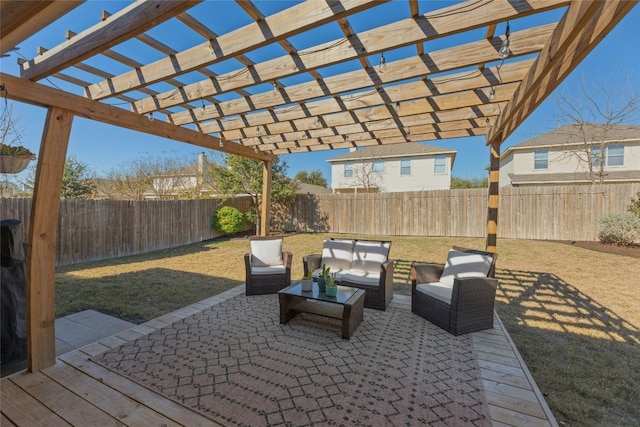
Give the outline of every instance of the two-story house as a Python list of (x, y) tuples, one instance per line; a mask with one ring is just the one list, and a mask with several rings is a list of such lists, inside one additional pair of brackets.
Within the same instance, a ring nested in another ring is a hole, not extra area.
[(571, 124), (507, 148), (501, 156), (500, 165), (500, 186), (589, 184), (593, 183), (640, 182), (640, 126), (624, 125), (612, 125), (606, 126), (594, 124), (581, 125)]
[(197, 163), (192, 164), (167, 171), (153, 178), (153, 188), (144, 193), (145, 199), (173, 199), (187, 193), (193, 196), (211, 192), (211, 186), (210, 179), (206, 171), (208, 167), (208, 162), (205, 153), (200, 153), (198, 157)]
[(416, 143), (393, 144), (373, 146), (351, 151), (347, 153), (327, 160), (331, 165), (331, 189), (336, 193), (357, 192), (396, 192), (449, 189), (451, 182), (451, 173), (457, 151)]

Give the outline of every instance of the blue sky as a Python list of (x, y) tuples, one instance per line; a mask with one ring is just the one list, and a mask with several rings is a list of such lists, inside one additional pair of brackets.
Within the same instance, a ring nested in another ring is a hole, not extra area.
[[(573, 72), (565, 81), (503, 144), (503, 149), (554, 129), (558, 125), (559, 112), (554, 100), (559, 94), (580, 94), (583, 81), (590, 86), (598, 87), (604, 82), (615, 82), (621, 85), (628, 80), (631, 87), (637, 92), (640, 87), (640, 49), (637, 35), (640, 22), (640, 7), (636, 6), (620, 23)], [(194, 160), (202, 148), (107, 125), (76, 117), (73, 123), (68, 154), (87, 164), (94, 173), (101, 176), (129, 159), (137, 159), (148, 154), (155, 156), (193, 156)], [(453, 177), (471, 177), (484, 176), (489, 154), (483, 136), (439, 141), (427, 141), (426, 144), (458, 150), (453, 170)], [(43, 47), (51, 48), (64, 41), (64, 30), (71, 29), (78, 32), (93, 24), (101, 9), (107, 9), (114, 13), (122, 6), (122, 2), (93, 2), (89, 1), (72, 24), (66, 23), (53, 27), (20, 44), (20, 54), (32, 58), (37, 47), (44, 40), (51, 44)], [(24, 144), (34, 152), (38, 152), (46, 109), (14, 102), (13, 113), (25, 130)], [(326, 179), (330, 179), (330, 167), (326, 160), (344, 153), (345, 149), (280, 156), (287, 162), (290, 177), (300, 170), (321, 170)], [(244, 15), (219, 13), (213, 27), (220, 33), (238, 25), (230, 16), (244, 17)], [(3, 58), (0, 63), (1, 71), (19, 76), (15, 53), (9, 58)], [(269, 7), (283, 9), (284, 2), (256, 3), (266, 15), (270, 13)], [(173, 45), (175, 49), (188, 47), (201, 41), (181, 39), (185, 46)], [(401, 17), (407, 17), (407, 2), (402, 1)], [(217, 2), (222, 7), (232, 7), (230, 2)], [(260, 60), (260, 52), (255, 52), (251, 59)], [(355, 30), (359, 30), (359, 23), (350, 21)], [(448, 2), (438, 2), (439, 7), (446, 6)], [(167, 27), (153, 31), (171, 31)], [(83, 18), (88, 22), (77, 22)], [(385, 17), (392, 20), (399, 17)]]

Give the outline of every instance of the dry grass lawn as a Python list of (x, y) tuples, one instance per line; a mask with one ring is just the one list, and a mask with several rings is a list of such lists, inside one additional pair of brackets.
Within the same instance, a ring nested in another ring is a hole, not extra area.
[[(538, 241), (500, 240), (498, 244), (497, 277), (500, 281), (496, 308), (558, 420), (572, 426), (636, 426), (640, 418), (640, 284), (640, 259), (592, 251), (560, 243)], [(60, 268), (56, 276), (57, 315), (61, 316), (90, 308), (134, 322), (140, 323), (213, 295), (245, 282), (243, 255), (250, 247), (245, 237), (215, 240), (149, 254)], [(397, 293), (410, 294), (409, 269), (412, 261), (443, 262), (451, 245), (484, 248), (484, 239), (353, 236), (360, 238), (392, 240), (391, 258), (395, 260), (395, 287)], [(299, 234), (285, 237), (285, 249), (294, 255), (292, 278), (302, 277), (302, 255), (319, 252), (325, 234)]]

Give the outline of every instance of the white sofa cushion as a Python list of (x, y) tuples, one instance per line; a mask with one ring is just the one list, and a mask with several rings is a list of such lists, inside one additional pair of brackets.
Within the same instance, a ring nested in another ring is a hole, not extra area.
[(452, 303), (451, 302), (453, 285), (445, 284), (441, 282), (436, 282), (432, 283), (422, 283), (416, 285), (416, 291), (420, 292), (440, 300), (448, 304)]
[(387, 261), (389, 252), (390, 242), (384, 242), (362, 241), (356, 241), (353, 251), (353, 256), (351, 266), (351, 270), (361, 271), (366, 273), (379, 275), (381, 264)]
[(440, 283), (447, 285), (453, 286), (454, 278), (481, 277), (486, 277), (491, 267), (492, 261), (492, 257), (489, 255), (478, 254), (459, 251), (451, 249), (448, 255), (443, 272), (440, 278)]
[(283, 239), (274, 239), (272, 240), (253, 240), (250, 242), (251, 250), (251, 265), (255, 267), (263, 267), (283, 265), (282, 253)]
[(344, 272), (338, 280), (341, 282), (347, 282), (360, 285), (373, 286), (378, 287), (380, 278), (379, 271), (375, 273), (369, 273), (361, 271), (355, 270), (350, 270)]
[(278, 265), (272, 266), (262, 266), (264, 267), (256, 266), (251, 266), (251, 274), (256, 276), (261, 275), (267, 275), (286, 274), (286, 267), (282, 264)]
[(325, 239), (323, 244), (322, 257), (321, 263), (334, 270), (348, 270), (351, 266), (353, 254), (354, 240)]

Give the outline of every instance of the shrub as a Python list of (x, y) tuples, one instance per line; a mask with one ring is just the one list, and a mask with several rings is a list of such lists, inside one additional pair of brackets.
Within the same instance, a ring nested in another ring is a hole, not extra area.
[(631, 213), (624, 213), (622, 214), (612, 214), (603, 216), (600, 221), (600, 227), (599, 238), (601, 242), (614, 244), (622, 246), (628, 246), (633, 244), (635, 239), (640, 238), (640, 217)]
[(216, 211), (213, 217), (212, 226), (218, 231), (224, 234), (233, 234), (242, 231), (244, 228), (243, 214), (236, 208), (229, 206), (224, 206)]
[(632, 204), (628, 207), (628, 211), (635, 215), (640, 216), (640, 192), (637, 193), (638, 198), (636, 199), (631, 199)]

